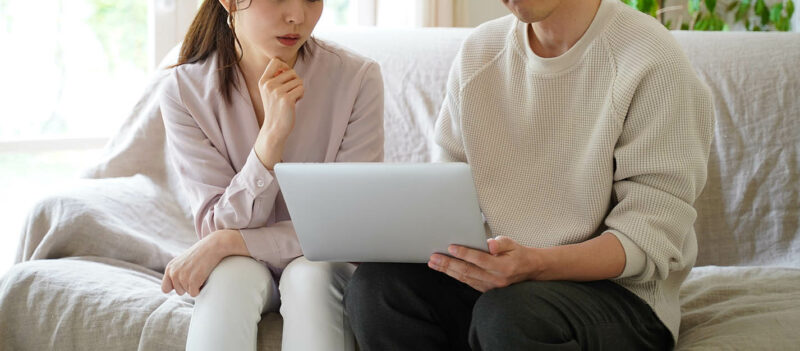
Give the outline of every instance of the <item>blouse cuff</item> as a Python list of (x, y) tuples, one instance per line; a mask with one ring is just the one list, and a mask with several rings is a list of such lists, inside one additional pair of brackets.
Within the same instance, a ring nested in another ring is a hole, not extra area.
[(280, 274), (287, 265), (294, 259), (302, 255), (302, 250), (295, 234), (292, 221), (282, 221), (266, 227), (239, 230), (250, 254), (254, 258), (267, 264), (273, 272)]
[(247, 159), (239, 174), (242, 180), (243, 185), (250, 195), (254, 198), (259, 197), (272, 188), (277, 186), (274, 171), (271, 171), (266, 168), (257, 156), (254, 149), (251, 149)]

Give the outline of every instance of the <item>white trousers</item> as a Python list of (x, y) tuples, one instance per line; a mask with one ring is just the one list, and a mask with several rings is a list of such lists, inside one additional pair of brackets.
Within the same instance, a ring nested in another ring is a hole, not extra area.
[(342, 305), (344, 289), (355, 269), (354, 265), (347, 263), (312, 262), (300, 256), (288, 265), (277, 284), (266, 267), (251, 257), (231, 256), (222, 260), (212, 272), (196, 299), (188, 334), (186, 349), (191, 351), (200, 350), (256, 350), (257, 329), (262, 313), (279, 310), (283, 318), (282, 350), (288, 351), (301, 350), (355, 350), (355, 341)]

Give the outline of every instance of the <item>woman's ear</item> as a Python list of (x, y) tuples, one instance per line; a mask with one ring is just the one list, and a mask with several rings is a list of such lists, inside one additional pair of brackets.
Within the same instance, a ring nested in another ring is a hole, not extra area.
[(229, 14), (231, 11), (231, 3), (236, 0), (218, 0), (220, 3), (225, 9)]

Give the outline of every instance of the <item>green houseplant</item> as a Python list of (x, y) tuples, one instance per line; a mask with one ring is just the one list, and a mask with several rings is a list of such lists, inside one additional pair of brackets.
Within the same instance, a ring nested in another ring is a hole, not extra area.
[[(794, 0), (781, 0), (769, 5), (763, 0), (734, 0), (730, 1), (704, 0), (682, 0), (680, 5), (670, 6), (665, 6), (665, 0), (621, 0), (626, 4), (640, 11), (651, 15), (663, 23), (667, 28), (672, 29), (711, 31), (726, 31), (737, 25), (749, 31), (789, 31), (791, 27), (791, 22), (794, 12)], [(688, 12), (688, 19), (678, 14), (677, 22), (674, 18), (667, 19), (666, 13), (679, 12), (684, 13)]]

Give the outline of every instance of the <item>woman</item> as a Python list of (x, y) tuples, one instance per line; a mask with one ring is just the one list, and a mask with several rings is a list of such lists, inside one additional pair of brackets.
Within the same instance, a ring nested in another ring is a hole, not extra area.
[(161, 290), (196, 297), (187, 343), (188, 350), (208, 349), (255, 350), (257, 325), (263, 312), (275, 310), (279, 304), (284, 321), (283, 346), (285, 350), (353, 349), (355, 344), (341, 305), (342, 291), (354, 268), (352, 264), (311, 262), (304, 259), (272, 168), (279, 162), (380, 162), (383, 158), (383, 83), (377, 63), (309, 37), (324, 10), (322, 0), (205, 0), (184, 41), (179, 61), (165, 83), (161, 105), (170, 155), (191, 203), (196, 231), (201, 240), (167, 264)]

